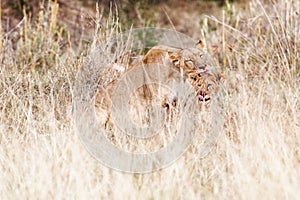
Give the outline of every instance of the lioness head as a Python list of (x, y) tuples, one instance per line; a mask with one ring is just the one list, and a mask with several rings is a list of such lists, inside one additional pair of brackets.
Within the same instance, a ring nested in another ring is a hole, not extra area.
[(177, 51), (169, 51), (168, 54), (170, 59), (171, 59), (175, 66), (183, 70), (185, 74), (187, 74), (191, 72), (196, 72), (200, 73), (207, 69), (207, 67), (212, 65), (212, 61), (208, 55), (203, 45), (200, 45), (197, 43), (196, 47), (181, 49)]
[(209, 91), (211, 87), (215, 81), (216, 72), (214, 71), (214, 67), (213, 62), (207, 52), (206, 52), (204, 43), (200, 39), (195, 47), (187, 48), (176, 48), (165, 46), (156, 46), (151, 49), (145, 56), (143, 60), (144, 64), (156, 63), (160, 63), (164, 65), (173, 66), (177, 68), (184, 76), (190, 80), (195, 89), (197, 95), (200, 101), (205, 101), (210, 99), (209, 95)]

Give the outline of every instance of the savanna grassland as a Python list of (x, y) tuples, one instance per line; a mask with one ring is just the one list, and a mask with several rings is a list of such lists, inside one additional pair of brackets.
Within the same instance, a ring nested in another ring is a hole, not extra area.
[[(11, 5), (6, 1), (2, 0), (0, 12), (1, 19), (0, 32), (0, 199), (202, 199), (297, 199), (300, 195), (300, 2), (295, 0), (257, 0), (245, 2), (226, 3), (220, 7), (213, 2), (191, 1), (169, 1), (141, 3), (137, 1), (131, 7), (126, 0), (116, 8), (105, 1), (97, 5), (90, 2), (85, 4), (81, 1), (75, 2), (46, 1), (40, 4), (35, 2), (32, 6), (26, 2), (22, 5)], [(87, 56), (96, 46), (104, 45), (112, 33), (130, 28), (135, 27), (155, 26), (175, 29), (196, 39), (200, 38), (206, 42), (208, 50), (220, 67), (226, 79), (224, 84), (225, 94), (225, 122), (216, 146), (208, 156), (200, 159), (197, 153), (200, 145), (195, 141), (188, 151), (174, 164), (160, 171), (146, 174), (132, 174), (122, 173), (106, 167), (97, 162), (83, 147), (74, 129), (72, 97), (76, 74)]]

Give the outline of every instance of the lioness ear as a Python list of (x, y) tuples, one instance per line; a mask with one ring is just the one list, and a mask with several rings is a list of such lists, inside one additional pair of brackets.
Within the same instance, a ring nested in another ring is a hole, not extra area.
[(177, 53), (172, 52), (168, 52), (168, 55), (172, 62), (172, 64), (173, 62), (175, 66), (179, 66), (180, 64), (180, 59), (181, 59), (180, 55), (176, 52)]
[(204, 40), (199, 39), (195, 45), (196, 45), (196, 47), (205, 51), (207, 51), (207, 49), (206, 44)]

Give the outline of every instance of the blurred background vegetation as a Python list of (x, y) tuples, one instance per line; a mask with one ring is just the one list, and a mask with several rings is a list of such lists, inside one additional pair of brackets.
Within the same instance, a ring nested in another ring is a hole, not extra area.
[[(103, 0), (98, 2), (98, 8), (101, 14), (101, 18), (108, 19), (110, 15), (118, 18), (117, 21), (122, 25), (122, 29), (127, 29), (133, 27), (156, 26), (170, 28), (176, 28), (176, 30), (197, 38), (200, 33), (200, 27), (197, 32), (197, 29), (202, 22), (204, 14), (209, 15), (220, 16), (222, 10), (234, 3), (236, 7), (243, 7), (248, 0), (189, 0), (185, 1), (179, 0), (147, 0), (143, 1), (135, 0)], [(92, 0), (57, 0), (56, 2), (59, 4), (58, 23), (70, 32), (72, 38), (82, 38), (86, 41), (90, 41), (93, 35), (95, 27), (96, 11), (96, 1)], [(2, 10), (2, 16), (1, 20), (4, 33), (10, 31), (20, 22), (25, 15), (33, 21), (44, 11), (47, 10), (48, 0), (11, 0), (2, 0), (1, 4)]]

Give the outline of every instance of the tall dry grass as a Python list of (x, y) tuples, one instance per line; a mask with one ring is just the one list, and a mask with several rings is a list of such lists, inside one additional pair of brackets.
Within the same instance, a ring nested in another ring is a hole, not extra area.
[[(75, 133), (72, 118), (72, 91), (75, 75), (84, 57), (90, 49), (75, 50), (70, 41), (67, 29), (57, 21), (58, 7), (56, 3), (47, 3), (36, 21), (31, 21), (26, 15), (19, 25), (11, 32), (1, 32), (0, 69), (0, 180), (0, 199), (10, 199), (23, 198), (27, 199), (64, 198), (77, 199), (81, 198), (148, 199), (254, 199), (258, 198), (269, 199), (297, 199), (300, 194), (300, 87), (299, 81), (300, 69), (300, 1), (282, 0), (261, 2), (257, 0), (250, 3), (244, 11), (228, 5), (224, 11), (222, 20), (207, 16), (201, 28), (208, 44), (215, 44), (215, 57), (220, 63), (226, 76), (226, 121), (216, 148), (211, 154), (203, 159), (199, 159), (198, 151), (200, 146), (196, 141), (186, 154), (170, 167), (154, 173), (146, 174), (125, 174), (104, 167), (86, 152)], [(109, 32), (112, 22), (108, 20), (108, 28), (99, 25), (95, 37), (94, 45), (101, 43)]]

